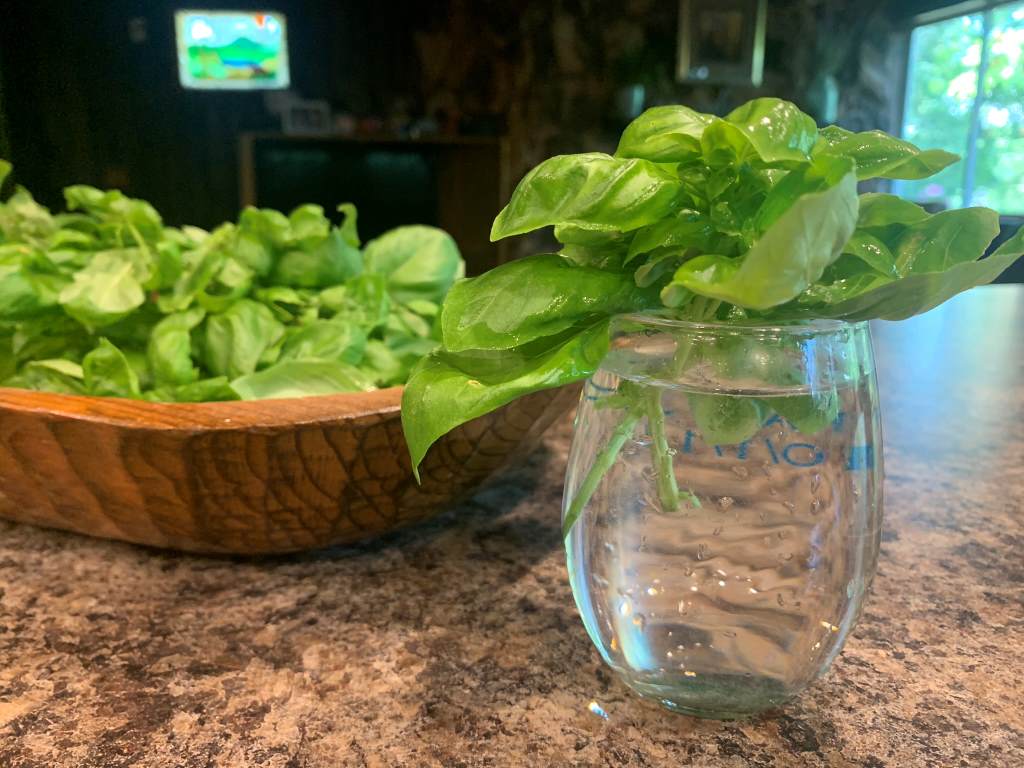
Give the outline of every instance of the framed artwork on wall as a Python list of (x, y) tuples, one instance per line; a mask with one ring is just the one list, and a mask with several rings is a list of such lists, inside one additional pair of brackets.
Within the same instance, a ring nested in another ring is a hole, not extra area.
[(766, 14), (766, 0), (680, 0), (678, 39), (677, 81), (712, 84), (758, 86), (762, 83), (764, 61)]

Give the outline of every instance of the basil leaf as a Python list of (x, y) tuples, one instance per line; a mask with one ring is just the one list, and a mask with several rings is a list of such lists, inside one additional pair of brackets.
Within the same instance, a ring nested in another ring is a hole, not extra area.
[(931, 176), (959, 160), (959, 156), (942, 150), (921, 150), (911, 143), (877, 130), (858, 133), (853, 133), (837, 126), (828, 126), (820, 131), (821, 138), (813, 153), (819, 156), (835, 156), (849, 158), (856, 163), (858, 180), (881, 178), (915, 180)]
[(634, 272), (634, 281), (639, 288), (647, 288), (655, 285), (667, 276), (672, 275), (687, 258), (687, 250), (675, 248), (665, 248), (652, 255)]
[(442, 230), (432, 227), (418, 225), (398, 227), (369, 242), (363, 252), (367, 272), (383, 276), (389, 296), (397, 302), (403, 303), (419, 299), (440, 303), (453, 283), (464, 275), (464, 265), (457, 246), (452, 237)]
[(82, 364), (85, 387), (89, 394), (99, 396), (141, 398), (139, 378), (122, 351), (103, 337), (98, 346), (84, 357)]
[(399, 356), (382, 341), (377, 339), (372, 339), (367, 341), (364, 352), (364, 357), (360, 368), (371, 377), (376, 385), (382, 387), (390, 386), (404, 382), (408, 375), (409, 369)]
[(700, 157), (701, 151), (700, 140), (705, 128), (711, 123), (713, 116), (697, 112), (680, 105), (654, 107), (648, 109), (628, 125), (621, 136), (615, 156), (625, 158), (639, 158), (659, 162), (690, 162)]
[(855, 257), (873, 270), (881, 275), (894, 278), (898, 276), (894, 257), (890, 249), (884, 242), (865, 231), (855, 231), (843, 248), (843, 254), (848, 254)]
[(205, 362), (208, 369), (216, 375), (225, 375), (232, 378), (254, 373), (262, 354), (282, 337), (284, 329), (266, 306), (249, 299), (241, 299), (222, 313), (208, 317), (205, 323)]
[(867, 193), (860, 196), (860, 201), (858, 219), (858, 228), (871, 229), (886, 228), (892, 225), (910, 225), (929, 218), (929, 214), (920, 206), (893, 195), (880, 193)]
[(185, 310), (192, 304), (198, 294), (205, 290), (221, 269), (227, 258), (227, 250), (235, 237), (235, 230), (232, 225), (227, 224), (221, 226), (204, 239), (201, 245), (189, 254), (181, 275), (176, 282), (171, 293), (160, 297), (157, 304), (163, 313), (171, 313)]
[(369, 332), (385, 324), (389, 315), (392, 303), (388, 295), (385, 275), (365, 273), (342, 285), (324, 290), (319, 295), (319, 301), (322, 308), (328, 314), (357, 323)]
[(772, 98), (760, 98), (746, 103), (729, 113), (724, 120), (714, 119), (701, 136), (701, 145), (704, 161), (710, 166), (735, 165), (753, 161), (784, 166), (806, 162), (817, 139), (817, 127), (813, 119), (788, 101)]
[(347, 244), (353, 248), (359, 248), (361, 244), (357, 228), (357, 220), (358, 218), (356, 206), (351, 203), (342, 203), (337, 206), (337, 210), (344, 215), (344, 220), (339, 229), (340, 234)]
[(822, 157), (801, 166), (782, 177), (768, 192), (756, 216), (756, 231), (764, 232), (773, 224), (802, 197), (812, 193), (825, 191), (837, 185), (855, 169), (852, 161), (842, 158)]
[(768, 398), (762, 401), (764, 405), (769, 406), (796, 428), (803, 435), (811, 436), (817, 434), (831, 425), (839, 414), (839, 397), (834, 388), (811, 395), (794, 395)]
[(5, 386), (19, 387), (63, 394), (86, 394), (83, 369), (81, 365), (72, 361), (63, 359), (49, 359), (29, 362), (24, 365), (18, 374), (4, 383)]
[(367, 341), (366, 333), (356, 324), (337, 319), (333, 320), (318, 320), (298, 329), (285, 338), (278, 361), (312, 359), (341, 361), (356, 366), (362, 358)]
[(96, 328), (111, 324), (126, 317), (145, 302), (145, 295), (141, 284), (149, 274), (129, 249), (96, 252), (89, 265), (75, 274), (73, 282), (62, 289), (58, 299), (66, 312), (87, 327)]
[(37, 272), (29, 267), (12, 266), (0, 266), (0, 320), (22, 320), (39, 316), (58, 305), (60, 294), (69, 281), (62, 276)]
[(290, 237), (292, 241), (318, 243), (327, 238), (331, 229), (331, 223), (324, 214), (322, 206), (314, 204), (305, 204), (297, 207), (289, 214), (288, 221), (290, 229)]
[(155, 401), (180, 402), (186, 403), (195, 402), (227, 401), (240, 399), (238, 394), (232, 389), (226, 377), (215, 377), (175, 386), (158, 387), (144, 395), (145, 399)]
[(492, 241), (555, 224), (570, 225), (626, 232), (653, 223), (678, 207), (681, 183), (668, 168), (646, 160), (617, 158), (600, 153), (556, 156), (545, 161), (528, 173), (516, 188), (509, 203), (498, 215), (491, 230)]
[(961, 292), (973, 287), (990, 283), (1024, 253), (1024, 229), (1021, 229), (989, 256), (979, 261), (961, 261), (941, 271), (931, 272), (915, 272), (895, 281), (883, 282), (877, 279), (834, 297), (834, 301), (810, 304), (809, 309), (815, 316), (837, 318), (853, 321), (872, 319), (901, 320), (930, 310)]
[(720, 237), (709, 217), (694, 210), (685, 209), (677, 212), (672, 216), (656, 223), (638, 230), (628, 249), (627, 263), (637, 256), (665, 247), (684, 249), (693, 249), (707, 253), (720, 243)]
[(155, 325), (150, 335), (147, 347), (147, 358), (150, 370), (154, 380), (158, 386), (187, 384), (197, 380), (200, 374), (193, 364), (191, 332), (205, 318), (205, 312), (202, 308), (196, 307), (184, 312), (167, 316)]
[(596, 318), (637, 310), (654, 302), (654, 297), (638, 289), (629, 275), (576, 265), (557, 255), (543, 254), (519, 259), (500, 266), (481, 276), (461, 281), (453, 287), (442, 308), (441, 321), (442, 337), (446, 351), (458, 352), (471, 349), (494, 350), (518, 347), (542, 337), (555, 335), (575, 326), (592, 323)]
[[(686, 262), (676, 273), (671, 284), (662, 293), (663, 299), (674, 284), (699, 294), (747, 308), (763, 310), (790, 301), (820, 278), (825, 268), (837, 258), (853, 231), (857, 213), (856, 181), (853, 172), (848, 172), (832, 188), (800, 196), (765, 232), (743, 257), (732, 259), (717, 255), (703, 255)], [(815, 222), (813, 227), (808, 226), (809, 221)]]
[(279, 363), (272, 368), (235, 379), (231, 383), (231, 387), (240, 398), (246, 400), (261, 399), (290, 398), (367, 390), (373, 388), (372, 379), (352, 366), (338, 361), (304, 360), (288, 360)]
[(944, 211), (907, 227), (899, 237), (893, 248), (897, 271), (902, 275), (918, 272), (937, 272), (964, 261), (972, 261), (980, 257), (987, 246), (999, 232), (998, 214), (991, 209), (977, 207), (964, 209)]
[(402, 406), (402, 422), (414, 469), (418, 472), (418, 467), (430, 446), (441, 436), (458, 426), (531, 392), (556, 387), (588, 377), (596, 370), (608, 349), (608, 322), (602, 321), (589, 327), (514, 349), (457, 353), (440, 350), (423, 359), (413, 371), (403, 393)]
[(752, 398), (736, 396), (689, 393), (687, 397), (691, 411), (697, 426), (705, 442), (710, 445), (729, 445), (741, 443), (758, 433), (762, 423), (762, 415), (758, 401)]
[(223, 263), (214, 279), (209, 282), (196, 296), (197, 301), (206, 311), (217, 312), (224, 311), (238, 299), (248, 294), (253, 284), (255, 276), (254, 271), (233, 257), (228, 257)]
[(362, 269), (362, 258), (358, 250), (349, 245), (339, 231), (335, 229), (314, 244), (305, 243), (301, 249), (290, 250), (282, 255), (273, 272), (272, 281), (278, 284), (301, 288), (320, 288), (335, 285), (359, 274)]

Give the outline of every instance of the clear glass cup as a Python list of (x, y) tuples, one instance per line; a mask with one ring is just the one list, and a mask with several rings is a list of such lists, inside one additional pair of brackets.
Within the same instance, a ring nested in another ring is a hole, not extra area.
[(568, 568), (575, 600), (588, 633), (604, 659), (630, 687), (672, 709), (699, 717), (741, 718), (785, 703), (827, 670), (855, 624), (876, 568), (881, 528), (882, 449), (869, 326), (833, 321), (763, 327), (675, 321), (652, 316), (623, 316), (613, 320), (611, 351), (583, 390), (567, 472), (563, 509)]

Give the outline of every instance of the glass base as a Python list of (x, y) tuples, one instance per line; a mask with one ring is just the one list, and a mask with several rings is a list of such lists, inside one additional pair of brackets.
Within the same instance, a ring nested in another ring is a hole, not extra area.
[(772, 678), (757, 678), (738, 675), (698, 675), (691, 678), (667, 679), (663, 682), (656, 682), (648, 678), (640, 678), (618, 669), (619, 675), (628, 686), (643, 697), (656, 702), (669, 710), (691, 716), (708, 719), (729, 720), (747, 718), (780, 706), (792, 699), (797, 694), (788, 690), (778, 681)]

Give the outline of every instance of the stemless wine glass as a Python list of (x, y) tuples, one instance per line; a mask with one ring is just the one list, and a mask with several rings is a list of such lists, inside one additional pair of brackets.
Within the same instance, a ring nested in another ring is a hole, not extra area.
[(766, 326), (695, 323), (632, 314), (613, 320), (611, 349), (602, 366), (584, 386), (567, 473), (563, 510), (568, 568), (575, 600), (587, 631), (606, 661), (632, 689), (679, 712), (718, 719), (746, 716), (785, 703), (827, 670), (856, 622), (876, 567), (881, 525), (881, 433), (868, 325), (832, 321)]

